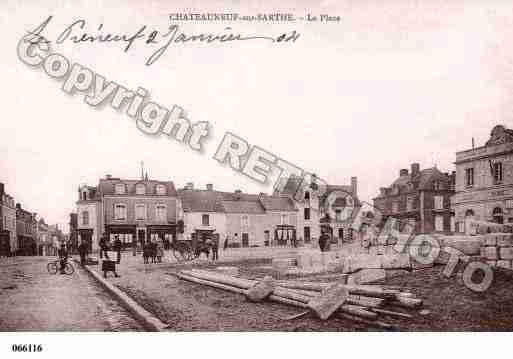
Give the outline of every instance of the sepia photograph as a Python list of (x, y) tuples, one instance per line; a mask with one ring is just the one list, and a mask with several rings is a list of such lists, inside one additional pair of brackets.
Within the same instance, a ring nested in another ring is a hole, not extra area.
[(335, 348), (345, 347), (344, 356), (429, 355), (387, 348), (392, 343), (413, 347), (445, 345), (457, 356), (461, 335), (472, 333), (485, 343), (475, 352), (463, 336), (468, 356), (492, 355), (485, 348), (507, 345), (513, 321), (513, 2), (497, 0), (391, 0), (177, 1), (65, 0), (27, 1), (0, 0), (2, 107), (0, 134), (0, 354), (10, 358), (24, 353), (63, 357), (74, 351), (78, 357), (163, 354), (179, 356), (250, 357), (336, 355)]

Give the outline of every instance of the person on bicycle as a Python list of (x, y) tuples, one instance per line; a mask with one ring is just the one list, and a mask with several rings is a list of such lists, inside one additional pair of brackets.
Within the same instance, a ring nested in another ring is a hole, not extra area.
[(58, 254), (60, 262), (60, 274), (65, 274), (65, 267), (67, 262), (68, 256), (68, 252), (64, 243), (63, 243), (58, 251)]

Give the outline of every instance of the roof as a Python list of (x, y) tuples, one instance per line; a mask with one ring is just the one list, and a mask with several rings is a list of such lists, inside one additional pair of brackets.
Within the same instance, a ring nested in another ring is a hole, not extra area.
[(492, 130), (490, 135), (490, 139), (486, 142), (486, 146), (492, 146), (505, 143), (512, 142), (513, 142), (513, 130), (506, 128), (505, 127), (501, 125), (496, 125)]
[[(436, 167), (422, 169), (418, 174), (414, 175), (410, 173), (398, 177), (392, 184), (388, 189), (395, 187), (403, 188), (410, 184), (416, 184), (415, 190), (425, 190), (433, 188), (433, 182), (437, 181), (444, 182), (449, 186), (450, 184), (450, 177), (443, 173)], [(387, 195), (380, 194), (377, 198), (386, 197)]]
[(137, 184), (141, 183), (146, 186), (146, 195), (156, 194), (156, 187), (158, 184), (162, 184), (166, 186), (166, 190), (167, 196), (177, 196), (177, 192), (173, 182), (171, 181), (144, 180), (133, 180), (114, 178), (109, 179), (100, 179), (99, 183), (98, 188), (99, 195), (106, 195), (115, 194), (115, 185), (119, 183), (125, 184), (127, 189), (125, 194), (136, 194), (135, 188)]
[(291, 199), (287, 197), (269, 196), (260, 196), (260, 201), (265, 210), (270, 211), (296, 211), (297, 209), (294, 204), (294, 203)]
[(182, 206), (185, 212), (213, 212), (236, 213), (263, 214), (267, 211), (295, 211), (296, 209), (292, 200), (284, 197), (250, 194), (239, 192), (225, 192), (209, 190), (182, 189), (177, 192), (182, 201)]
[(193, 212), (224, 212), (224, 208), (223, 208), (220, 194), (216, 191), (200, 190), (188, 190), (180, 190), (178, 194), (182, 201), (182, 207), (184, 211)]

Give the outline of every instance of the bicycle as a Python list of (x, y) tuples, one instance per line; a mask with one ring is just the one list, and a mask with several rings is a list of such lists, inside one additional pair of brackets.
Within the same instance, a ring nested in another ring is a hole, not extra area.
[[(56, 260), (51, 262), (47, 264), (47, 269), (50, 274), (56, 274), (59, 272), (60, 268), (60, 258)], [(66, 265), (65, 263), (64, 273), (68, 275), (72, 275), (73, 274), (75, 270), (72, 264), (66, 258)]]

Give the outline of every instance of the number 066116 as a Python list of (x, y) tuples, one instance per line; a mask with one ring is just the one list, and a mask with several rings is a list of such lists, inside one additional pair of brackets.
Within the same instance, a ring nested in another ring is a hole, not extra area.
[(13, 344), (12, 347), (12, 351), (15, 352), (42, 352), (43, 348), (42, 344)]

